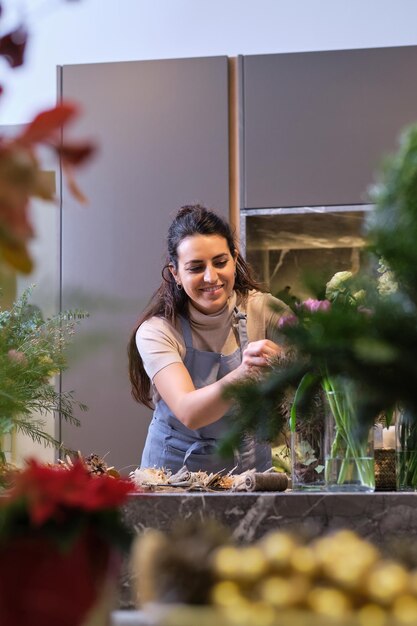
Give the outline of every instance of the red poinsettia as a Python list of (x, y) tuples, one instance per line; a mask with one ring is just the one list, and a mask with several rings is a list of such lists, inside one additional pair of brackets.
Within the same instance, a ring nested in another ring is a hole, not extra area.
[(94, 475), (79, 461), (72, 466), (43, 466), (32, 459), (25, 470), (11, 476), (12, 486), (0, 499), (0, 624), (10, 626), (29, 624), (33, 626), (76, 626), (83, 623), (86, 616), (98, 599), (108, 577), (117, 578), (122, 551), (130, 546), (131, 534), (124, 525), (119, 507), (135, 488), (130, 481), (105, 475)]
[(48, 521), (63, 524), (70, 522), (78, 513), (100, 511), (114, 508), (120, 506), (126, 499), (127, 494), (135, 489), (129, 480), (115, 479), (106, 475), (98, 477), (93, 477), (81, 462), (76, 462), (72, 467), (63, 469), (59, 466), (44, 466), (33, 460), (29, 460), (27, 469), (22, 472), (17, 472), (13, 482), (13, 486), (0, 509), (0, 514), (3, 507), (25, 506), (31, 524), (35, 527), (40, 527)]

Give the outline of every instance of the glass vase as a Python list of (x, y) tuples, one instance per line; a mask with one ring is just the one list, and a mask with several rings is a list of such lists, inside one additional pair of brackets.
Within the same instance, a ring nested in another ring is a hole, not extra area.
[(297, 423), (295, 431), (291, 433), (291, 451), (292, 485), (292, 490), (317, 491), (323, 491), (325, 486), (324, 471), (325, 467), (324, 460), (324, 418), (320, 415), (320, 419), (312, 423), (306, 422)]
[(396, 478), (397, 490), (402, 491), (417, 491), (417, 420), (414, 414), (410, 411), (405, 409), (397, 412), (396, 417)]
[(295, 395), (292, 406), (290, 417), (291, 451), (291, 462), (292, 490), (319, 491), (324, 490), (325, 484), (324, 474), (325, 462), (325, 449), (324, 445), (325, 425), (324, 395), (322, 388), (317, 388), (307, 402), (298, 401)]
[(358, 419), (354, 399), (354, 389), (349, 386), (344, 386), (337, 389), (331, 388), (326, 390), (325, 435), (325, 487), (327, 491), (348, 492), (373, 492), (375, 487), (373, 436), (373, 427), (361, 424)]

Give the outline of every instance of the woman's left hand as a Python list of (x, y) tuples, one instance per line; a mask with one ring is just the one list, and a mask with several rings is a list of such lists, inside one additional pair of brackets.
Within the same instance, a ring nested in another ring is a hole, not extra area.
[(247, 347), (244, 349), (242, 357), (242, 365), (249, 367), (266, 367), (271, 365), (272, 361), (281, 355), (283, 351), (282, 347), (281, 347), (272, 341), (267, 339), (260, 340), (248, 343)]

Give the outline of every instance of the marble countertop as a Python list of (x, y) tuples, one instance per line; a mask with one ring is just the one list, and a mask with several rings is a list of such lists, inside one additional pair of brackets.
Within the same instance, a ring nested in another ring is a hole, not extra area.
[[(310, 536), (317, 536), (341, 528), (349, 528), (378, 545), (383, 545), (390, 536), (409, 538), (412, 534), (417, 534), (417, 492), (340, 493), (287, 491), (282, 492), (232, 493), (228, 492), (212, 493), (153, 493), (132, 495), (122, 510), (126, 524), (138, 534), (149, 528), (169, 531), (178, 520), (198, 519), (203, 521), (213, 519), (226, 526), (236, 541), (244, 543), (251, 543), (272, 530), (289, 529), (306, 533)], [(130, 578), (127, 568), (122, 576), (120, 608), (132, 608)]]
[(268, 531), (286, 527), (309, 526), (313, 534), (321, 534), (330, 530), (343, 527), (353, 528), (364, 536), (378, 543), (382, 540), (387, 532), (406, 534), (412, 531), (417, 531), (417, 493), (408, 492), (342, 493), (288, 491), (284, 492), (232, 493), (228, 492), (212, 493), (167, 493), (133, 494), (122, 510), (126, 523), (137, 532), (141, 532), (147, 528), (170, 529), (176, 520), (197, 516), (201, 519), (213, 518), (230, 528), (235, 539), (239, 541), (250, 542), (260, 537)]

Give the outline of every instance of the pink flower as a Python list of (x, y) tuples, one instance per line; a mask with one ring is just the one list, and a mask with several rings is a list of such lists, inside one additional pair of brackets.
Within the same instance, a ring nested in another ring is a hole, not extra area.
[(282, 328), (288, 326), (293, 326), (297, 325), (298, 321), (298, 318), (293, 314), (288, 314), (290, 315), (285, 315), (280, 318), (278, 324), (278, 328)]
[(7, 354), (10, 361), (24, 365), (28, 362), (24, 353), (15, 349), (10, 349)]
[(310, 312), (313, 313), (320, 311), (328, 311), (331, 307), (331, 302), (328, 300), (320, 300), (309, 298), (301, 303), (301, 307)]

